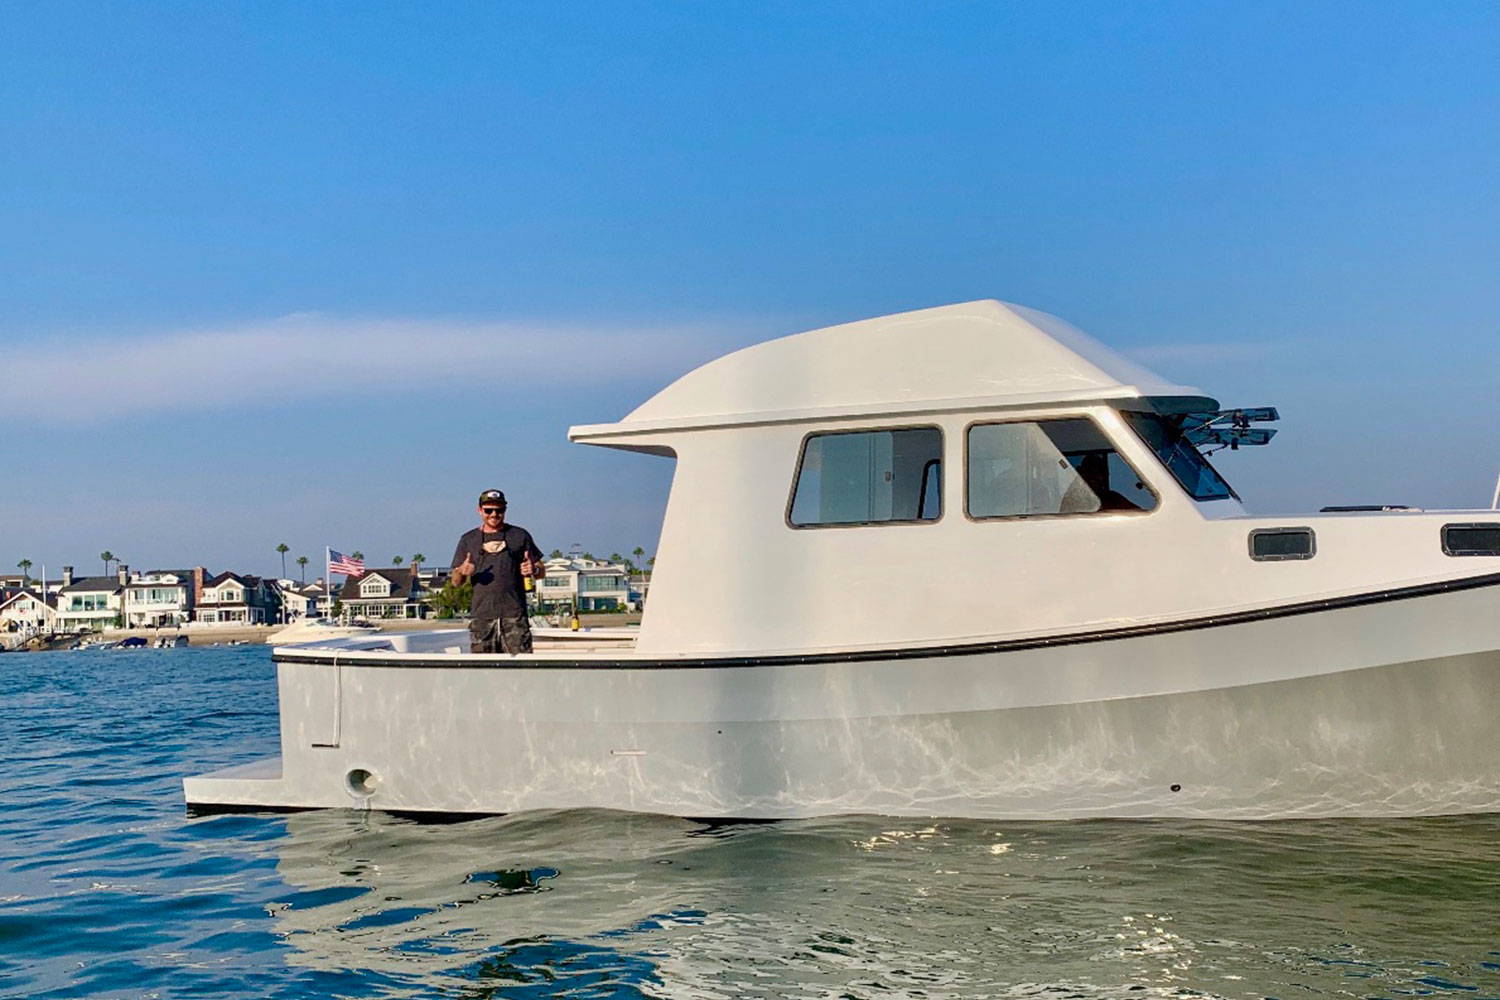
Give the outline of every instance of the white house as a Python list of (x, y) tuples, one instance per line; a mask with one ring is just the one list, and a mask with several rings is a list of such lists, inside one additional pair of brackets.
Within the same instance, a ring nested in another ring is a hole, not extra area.
[(290, 580), (278, 580), (277, 584), (280, 592), (286, 621), (290, 622), (305, 619), (324, 617), (330, 614), (330, 604), (327, 587), (321, 578), (309, 585)]
[(51, 595), (43, 595), (35, 590), (28, 588), (12, 592), (0, 600), (0, 632), (29, 636), (38, 632), (49, 632), (54, 630), (56, 618), (56, 598)]
[(203, 566), (190, 570), (156, 570), (135, 574), (124, 587), (123, 600), (125, 625), (132, 628), (149, 627), (179, 627), (191, 620), (198, 596), (202, 589), (205, 572)]
[(538, 582), (538, 599), (542, 609), (553, 609), (567, 605), (582, 611), (605, 611), (628, 608), (632, 603), (629, 571), (624, 565), (578, 557), (559, 557), (546, 560), (546, 576)]
[(57, 592), (57, 607), (56, 630), (68, 632), (99, 631), (114, 626), (122, 614), (122, 596), (128, 577), (128, 567), (120, 566), (115, 576), (75, 578), (72, 566), (64, 566), (61, 586)]

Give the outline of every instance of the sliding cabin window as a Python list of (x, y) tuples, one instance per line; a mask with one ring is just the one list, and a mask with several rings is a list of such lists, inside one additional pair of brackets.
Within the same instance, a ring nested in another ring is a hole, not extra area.
[(1237, 498), (1233, 490), (1206, 459), (1195, 445), (1186, 438), (1180, 421), (1156, 414), (1136, 411), (1122, 411), (1122, 416), (1169, 470), (1172, 475), (1194, 500), (1203, 501)]
[(1094, 422), (1084, 417), (1040, 421), (975, 424), (967, 433), (967, 512), (972, 519), (1150, 511), (1157, 506), (1157, 498), (1141, 476), (1124, 460)]
[(937, 427), (908, 428), (809, 435), (804, 442), (788, 516), (791, 526), (804, 527), (935, 521), (941, 517), (942, 433)]

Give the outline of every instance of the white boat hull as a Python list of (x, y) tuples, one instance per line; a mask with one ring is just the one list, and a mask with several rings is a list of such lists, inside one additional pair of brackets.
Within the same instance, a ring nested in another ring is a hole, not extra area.
[(1172, 816), (1253, 819), (1437, 814), (1500, 811), (1500, 584), (1363, 599), (1101, 634), (900, 653), (713, 661), (561, 660), (382, 653), (278, 652), (282, 758), (255, 771), (187, 779), (187, 803), (198, 809), (358, 807), (433, 813), (505, 813), (531, 809), (595, 807), (700, 817), (772, 819), (846, 813), (1027, 819)]

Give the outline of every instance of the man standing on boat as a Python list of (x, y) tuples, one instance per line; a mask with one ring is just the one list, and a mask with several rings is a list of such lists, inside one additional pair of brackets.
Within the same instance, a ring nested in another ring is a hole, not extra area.
[(480, 526), (467, 532), (459, 539), (452, 561), (451, 579), (456, 587), (471, 579), (474, 583), (470, 626), (471, 653), (531, 653), (532, 643), (526, 594), (531, 581), (546, 575), (541, 552), (526, 529), (505, 523), (506, 499), (500, 490), (487, 490), (479, 496)]

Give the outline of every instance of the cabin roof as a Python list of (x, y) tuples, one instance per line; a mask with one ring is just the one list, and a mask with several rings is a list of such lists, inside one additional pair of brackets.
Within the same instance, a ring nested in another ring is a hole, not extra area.
[(815, 418), (1144, 397), (1202, 397), (1200, 390), (1175, 384), (1126, 359), (1055, 316), (995, 300), (982, 300), (891, 315), (782, 337), (736, 351), (689, 372), (653, 396), (617, 424), (574, 427), (569, 436), (578, 441), (638, 432)]

